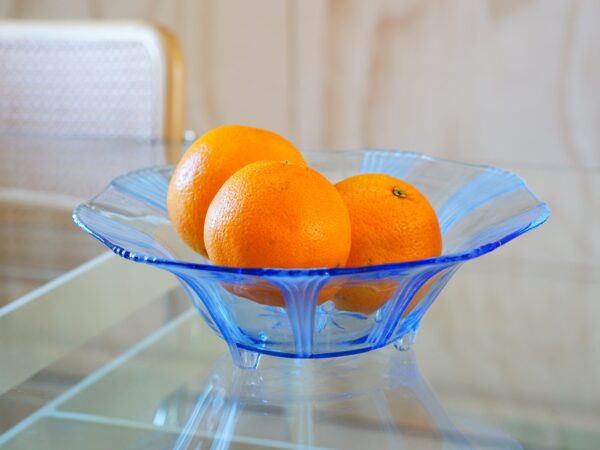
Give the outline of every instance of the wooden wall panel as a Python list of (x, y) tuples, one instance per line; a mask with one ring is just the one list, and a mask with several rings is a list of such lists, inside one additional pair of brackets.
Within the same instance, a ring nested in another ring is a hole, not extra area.
[(288, 135), (302, 147), (354, 148), (364, 146), (410, 148), (442, 156), (478, 161), (564, 164), (600, 167), (600, 26), (600, 2), (593, 0), (489, 0), (485, 1), (399, 0), (174, 0), (85, 0), (2, 0), (0, 14), (4, 17), (41, 19), (134, 18), (154, 20), (172, 28), (182, 43), (189, 69), (188, 92), (188, 127), (200, 132), (222, 123), (238, 122), (262, 126)]
[(410, 148), (442, 156), (480, 160), (530, 162), (600, 166), (600, 111), (600, 26), (600, 3), (593, 0), (575, 2), (566, 0), (492, 1), (390, 1), (330, 0), (298, 2), (298, 82), (300, 143), (304, 146), (351, 147), (365, 146)]

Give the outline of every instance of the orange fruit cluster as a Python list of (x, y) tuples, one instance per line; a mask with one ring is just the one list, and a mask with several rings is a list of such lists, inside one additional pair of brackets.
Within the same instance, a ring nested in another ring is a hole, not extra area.
[[(167, 195), (168, 214), (176, 232), (191, 248), (209, 258), (214, 264), (237, 267), (305, 268), (324, 267), (350, 267), (390, 263), (421, 259), (440, 255), (442, 246), (441, 234), (435, 212), (425, 197), (414, 187), (394, 177), (380, 174), (364, 174), (351, 177), (334, 185), (323, 176), (307, 165), (300, 152), (287, 140), (273, 132), (245, 126), (229, 125), (211, 130), (194, 142), (182, 157), (172, 176)], [(352, 285), (323, 289), (319, 301), (333, 297), (339, 309), (371, 313), (388, 300), (397, 285), (392, 282), (383, 281), (360, 286)], [(261, 303), (284, 306), (282, 296), (274, 286), (255, 284), (251, 286), (233, 285), (225, 286), (231, 292)]]

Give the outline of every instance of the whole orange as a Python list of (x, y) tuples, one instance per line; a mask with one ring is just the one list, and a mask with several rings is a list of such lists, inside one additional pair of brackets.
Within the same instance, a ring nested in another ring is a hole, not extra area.
[[(308, 167), (274, 161), (260, 161), (245, 166), (226, 181), (212, 201), (206, 216), (204, 235), (208, 255), (212, 262), (219, 265), (242, 267), (298, 268), (341, 267), (345, 265), (350, 251), (351, 233), (348, 211), (339, 193), (329, 181), (316, 171)], [(283, 297), (276, 287), (263, 283), (250, 283), (246, 286), (229, 287), (230, 291), (261, 303), (283, 306)], [(330, 288), (321, 290), (320, 301), (334, 295)]]
[(306, 164), (301, 154), (289, 141), (270, 131), (239, 125), (229, 125), (216, 128), (206, 133), (192, 144), (181, 158), (171, 178), (167, 196), (167, 205), (169, 217), (176, 232), (194, 250), (206, 256), (206, 251), (203, 237), (205, 216), (211, 201), (219, 189), (228, 178), (247, 164), (261, 160), (286, 160), (295, 164)]
[(214, 198), (208, 209), (205, 222), (204, 237), (209, 258), (217, 265), (243, 267), (297, 268), (340, 267), (345, 265), (350, 251), (351, 234), (349, 213), (340, 194), (328, 180), (316, 171), (308, 167), (276, 161), (259, 161), (248, 165), (238, 171), (225, 182)]
[[(376, 265), (409, 261), (439, 256), (442, 250), (442, 238), (439, 225), (435, 211), (424, 195), (415, 187), (397, 178), (382, 174), (362, 174), (345, 179), (335, 185), (344, 200), (350, 215), (352, 231), (352, 241), (350, 254), (346, 265), (350, 267)], [(370, 313), (382, 306), (392, 295), (397, 286), (397, 282), (389, 281), (350, 283), (336, 294), (336, 306), (340, 309)], [(409, 310), (415, 305), (409, 305)]]

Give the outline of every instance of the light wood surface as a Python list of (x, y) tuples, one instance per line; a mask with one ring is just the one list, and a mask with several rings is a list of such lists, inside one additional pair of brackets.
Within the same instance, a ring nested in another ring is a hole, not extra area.
[[(180, 142), (184, 136), (185, 120), (185, 81), (186, 77), (185, 62), (180, 45), (176, 37), (170, 30), (165, 27), (157, 24), (154, 29), (157, 36), (161, 41), (164, 49), (165, 65), (165, 109), (163, 131), (163, 135), (164, 139), (175, 142)], [(176, 163), (180, 156), (179, 152), (167, 152), (166, 159), (169, 163)]]
[(600, 166), (600, 2), (593, 0), (497, 0), (479, 1), (351, 0), (250, 0), (141, 0), (124, 2), (113, 0), (40, 0), (33, 2), (6, 0), (0, 3), (0, 16), (8, 18), (47, 19), (149, 19), (169, 27), (181, 42), (188, 67), (187, 127), (200, 132), (223, 123), (238, 122), (270, 128), (291, 137), (302, 147), (330, 147), (341, 148), (367, 146), (408, 148), (459, 159)]

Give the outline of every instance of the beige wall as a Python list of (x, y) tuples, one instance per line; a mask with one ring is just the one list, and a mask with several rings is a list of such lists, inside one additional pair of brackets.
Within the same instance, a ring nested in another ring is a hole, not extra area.
[(154, 20), (169, 26), (181, 40), (189, 68), (188, 105), (188, 127), (201, 132), (218, 124), (236, 122), (266, 127), (289, 136), (302, 147), (325, 147), (343, 148), (365, 146), (410, 148), (442, 156), (497, 162), (543, 162), (600, 167), (600, 25), (600, 2), (596, 0), (369, 0), (124, 0), (1, 0), (0, 16), (13, 18), (74, 19), (99, 18), (104, 19), (141, 18)]

